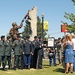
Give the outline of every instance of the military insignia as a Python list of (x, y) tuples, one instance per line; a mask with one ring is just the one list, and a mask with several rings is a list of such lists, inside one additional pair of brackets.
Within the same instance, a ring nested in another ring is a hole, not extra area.
[(28, 43), (31, 44), (31, 42)]
[(8, 41), (6, 44), (8, 45)]
[(40, 44), (41, 46), (41, 43)]
[(18, 44), (17, 42), (16, 44)]
[(25, 40), (24, 43), (25, 44), (26, 44)]
[(35, 44), (34, 42), (33, 44)]
[(11, 44), (14, 46), (16, 44)]

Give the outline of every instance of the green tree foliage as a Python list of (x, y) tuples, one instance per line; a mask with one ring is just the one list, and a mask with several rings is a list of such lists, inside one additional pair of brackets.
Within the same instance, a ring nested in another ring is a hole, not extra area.
[(73, 0), (72, 1), (75, 5), (75, 0)]
[(24, 26), (23, 37), (25, 37), (31, 34), (31, 31), (30, 24), (27, 20), (25, 21), (26, 25)]
[(63, 16), (67, 19), (69, 19), (72, 23), (70, 26), (69, 23), (67, 29), (68, 27), (68, 32), (75, 32), (75, 15), (71, 13), (65, 13), (65, 16)]
[[(26, 25), (24, 26), (23, 37), (25, 37), (28, 35), (31, 35), (32, 31), (31, 30), (30, 24), (26, 19), (26, 23), (25, 21)], [(37, 20), (37, 36), (38, 36), (42, 35), (42, 23), (40, 18), (39, 17), (38, 15)], [(47, 34), (45, 30), (43, 33), (44, 33), (44, 38), (46, 34)]]
[[(75, 15), (71, 13), (65, 13), (64, 17), (67, 19), (69, 19), (72, 23), (71, 24), (65, 23), (68, 25), (67, 30), (68, 28), (68, 32), (72, 33), (70, 32), (74, 32), (75, 34)], [(75, 5), (75, 0), (73, 0), (72, 1)], [(64, 22), (63, 21), (63, 23), (64, 23)]]

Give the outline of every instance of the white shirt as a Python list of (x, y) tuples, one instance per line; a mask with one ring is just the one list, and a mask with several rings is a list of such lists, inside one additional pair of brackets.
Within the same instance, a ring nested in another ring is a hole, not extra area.
[(75, 50), (75, 38), (72, 39), (73, 45), (73, 50)]

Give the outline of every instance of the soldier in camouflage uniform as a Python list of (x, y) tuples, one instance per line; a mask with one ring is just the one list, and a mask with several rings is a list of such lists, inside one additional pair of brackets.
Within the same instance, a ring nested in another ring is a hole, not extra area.
[(5, 36), (1, 36), (0, 45), (0, 64), (2, 61), (3, 70), (7, 70), (5, 68), (5, 48), (4, 44), (5, 40)]
[(57, 53), (59, 65), (61, 63), (62, 55), (62, 49), (61, 44), (62, 46), (61, 39), (62, 38), (58, 38), (58, 42), (56, 43), (57, 47)]
[(14, 60), (14, 69), (15, 71), (18, 64), (18, 68), (21, 69), (21, 62), (22, 50), (22, 44), (21, 37), (19, 36), (17, 36), (17, 39), (13, 42), (14, 50), (15, 59)]
[(8, 60), (8, 62), (9, 70), (11, 67), (11, 54), (12, 46), (11, 37), (9, 36), (7, 36), (7, 39), (4, 44), (5, 46), (5, 66)]

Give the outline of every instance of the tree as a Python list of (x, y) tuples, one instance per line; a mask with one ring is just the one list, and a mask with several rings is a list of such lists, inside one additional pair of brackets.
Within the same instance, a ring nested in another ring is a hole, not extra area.
[(75, 0), (73, 0), (72, 1), (75, 5)]
[(67, 22), (68, 25), (67, 30), (68, 28), (68, 32), (75, 32), (75, 15), (71, 13), (72, 14), (68, 13), (65, 13), (65, 17), (64, 15), (65, 18), (70, 20), (72, 23), (70, 26)]
[[(31, 35), (32, 32), (30, 27), (30, 23), (26, 20), (25, 24), (26, 23), (25, 27), (24, 25), (23, 37), (25, 37), (28, 35)], [(42, 35), (42, 27), (41, 18), (40, 20), (39, 16), (37, 16), (37, 36), (38, 36)], [(45, 30), (43, 33), (44, 33), (44, 38), (46, 34), (47, 34)]]
[(26, 25), (24, 26), (24, 30), (22, 36), (25, 37), (31, 34), (30, 22), (29, 24), (28, 20), (25, 21)]
[[(66, 23), (68, 25), (67, 30), (68, 28), (68, 32), (71, 32), (69, 33), (74, 32), (75, 34), (75, 15), (71, 13), (65, 13), (64, 17), (67, 19), (69, 19), (72, 23), (73, 24), (69, 24), (65, 22), (62, 23)], [(75, 5), (75, 0), (73, 0), (72, 1)]]

